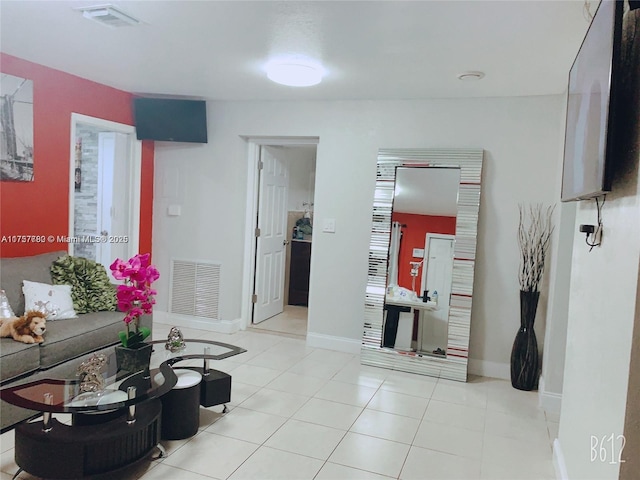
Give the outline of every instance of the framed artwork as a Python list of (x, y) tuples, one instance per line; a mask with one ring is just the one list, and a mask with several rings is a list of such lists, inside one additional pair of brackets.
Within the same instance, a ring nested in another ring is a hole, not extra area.
[(82, 164), (82, 138), (78, 137), (76, 141), (75, 148), (75, 192), (81, 192), (82, 174), (82, 168), (81, 170)]
[(0, 72), (0, 181), (34, 181), (33, 132), (33, 81)]

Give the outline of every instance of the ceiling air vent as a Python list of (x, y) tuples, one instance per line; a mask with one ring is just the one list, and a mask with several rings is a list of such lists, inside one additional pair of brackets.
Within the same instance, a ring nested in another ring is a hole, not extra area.
[(112, 5), (100, 5), (94, 6), (77, 8), (77, 10), (81, 11), (85, 18), (95, 21), (103, 25), (114, 28), (117, 27), (140, 25), (142, 22)]

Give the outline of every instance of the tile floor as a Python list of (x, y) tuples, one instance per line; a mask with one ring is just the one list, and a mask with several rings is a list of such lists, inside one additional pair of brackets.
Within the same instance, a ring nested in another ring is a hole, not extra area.
[(293, 335), (306, 338), (307, 330), (307, 316), (308, 308), (303, 306), (285, 305), (282, 313), (277, 315), (257, 324), (251, 325), (250, 330), (257, 329), (263, 331), (275, 332)]
[[(202, 410), (199, 433), (187, 440), (162, 442), (169, 455), (164, 459), (142, 463), (111, 479), (175, 480), (188, 479), (304, 479), (327, 480), (358, 479), (514, 479), (548, 480), (554, 478), (551, 443), (557, 434), (558, 424), (552, 421), (537, 406), (537, 393), (514, 390), (507, 381), (485, 378), (473, 378), (466, 384), (360, 365), (357, 355), (306, 347), (304, 339), (248, 330), (230, 335), (182, 329), (186, 339), (195, 336), (239, 345), (247, 349), (246, 353), (218, 362), (216, 368), (231, 373), (233, 381), (230, 411), (222, 416), (220, 406)], [(1, 436), (0, 480), (9, 480), (17, 469), (13, 459), (13, 431)], [(166, 338), (169, 325), (155, 325), (154, 338)], [(22, 473), (19, 479), (32, 479), (30, 475)]]

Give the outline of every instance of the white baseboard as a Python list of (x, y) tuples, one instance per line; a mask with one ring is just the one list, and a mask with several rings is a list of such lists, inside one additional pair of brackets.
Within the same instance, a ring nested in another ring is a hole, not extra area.
[(242, 319), (226, 320), (220, 320), (208, 319), (183, 315), (172, 314), (165, 312), (154, 310), (154, 322), (180, 327), (198, 329), (220, 333), (231, 334), (239, 331), (242, 323)]
[(553, 464), (557, 480), (569, 480), (567, 472), (564, 458), (560, 444), (559, 439), (555, 439), (553, 443)]
[(318, 348), (333, 350), (355, 354), (359, 354), (361, 349), (362, 343), (360, 340), (355, 340), (350, 338), (340, 337), (308, 332), (306, 337), (308, 346)]
[(510, 363), (501, 363), (469, 358), (468, 367), (468, 373), (479, 376), (510, 380)]
[(539, 380), (538, 392), (539, 398), (539, 406), (548, 413), (559, 416), (560, 415), (561, 407), (562, 395), (557, 393), (546, 391), (545, 385), (544, 376), (541, 376)]

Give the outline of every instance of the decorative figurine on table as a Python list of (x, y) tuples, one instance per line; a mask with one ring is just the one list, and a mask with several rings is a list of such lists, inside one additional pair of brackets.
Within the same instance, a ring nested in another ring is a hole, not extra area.
[(173, 353), (185, 349), (186, 345), (183, 339), (183, 335), (180, 330), (176, 327), (172, 327), (170, 330), (167, 341), (165, 345), (165, 349), (170, 351)]
[(80, 392), (84, 393), (89, 392), (96, 392), (104, 390), (105, 386), (105, 381), (100, 371), (106, 363), (106, 356), (103, 354), (93, 354), (90, 358), (83, 362), (78, 366), (76, 375), (80, 377)]

